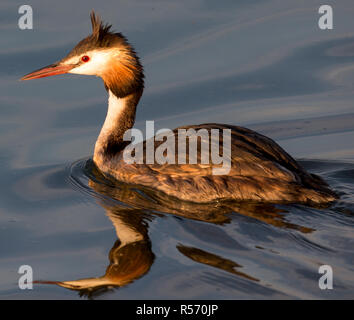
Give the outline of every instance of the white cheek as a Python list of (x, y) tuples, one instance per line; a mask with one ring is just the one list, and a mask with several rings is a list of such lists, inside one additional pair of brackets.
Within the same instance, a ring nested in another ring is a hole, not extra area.
[[(69, 71), (69, 73), (77, 74), (90, 75), (101, 75), (104, 71), (111, 56), (111, 52), (97, 51), (96, 52), (92, 52), (87, 55), (91, 58), (88, 62), (84, 63), (77, 67)], [(72, 63), (72, 61), (68, 61), (65, 63)]]
[(103, 67), (100, 65), (92, 64), (91, 61), (70, 70), (69, 73), (75, 74), (92, 75), (97, 75), (97, 71), (98, 67), (100, 69)]

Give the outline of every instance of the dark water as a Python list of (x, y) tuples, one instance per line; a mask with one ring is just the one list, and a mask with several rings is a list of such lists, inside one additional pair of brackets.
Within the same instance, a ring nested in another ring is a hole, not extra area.
[[(325, 31), (318, 29), (318, 11), (321, 1), (223, 1), (152, 1), (136, 2), (98, 1), (54, 2), (30, 1), (34, 11), (34, 30), (20, 31), (17, 26), (19, 0), (0, 3), (0, 175), (0, 299), (74, 299), (82, 297), (125, 299), (189, 299), (339, 298), (352, 299), (354, 295), (353, 249), (354, 179), (354, 5), (352, 1), (331, 2), (334, 12), (334, 29)], [(300, 205), (260, 205), (225, 203), (200, 205), (177, 202), (158, 194), (108, 181), (102, 178), (92, 164), (93, 146), (106, 112), (105, 92), (100, 79), (70, 75), (30, 82), (18, 82), (22, 75), (59, 59), (79, 40), (89, 33), (89, 11), (95, 9), (118, 30), (123, 32), (135, 46), (145, 66), (147, 87), (138, 109), (136, 127), (142, 129), (146, 120), (155, 120), (157, 128), (205, 122), (221, 122), (248, 126), (273, 138), (309, 170), (324, 177), (342, 198), (329, 208), (311, 208)], [(34, 279), (50, 282), (34, 284), (34, 290), (20, 290), (18, 286), (20, 265), (31, 265)], [(330, 265), (333, 270), (333, 290), (321, 290), (318, 285), (320, 265)]]

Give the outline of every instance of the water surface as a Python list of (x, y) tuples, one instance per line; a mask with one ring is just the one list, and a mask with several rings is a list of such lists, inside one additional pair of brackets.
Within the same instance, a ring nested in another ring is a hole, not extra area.
[[(91, 297), (99, 299), (265, 299), (354, 298), (353, 262), (354, 164), (354, 4), (348, 0), (332, 3), (334, 11), (334, 29), (325, 31), (318, 29), (318, 11), (321, 1), (225, 1), (221, 4), (210, 1), (107, 1), (103, 4), (97, 1), (70, 1), (54, 2), (30, 1), (34, 11), (34, 30), (20, 31), (17, 26), (19, 1), (4, 0), (1, 4), (0, 93), (0, 299), (77, 299)], [(71, 75), (26, 82), (17, 81), (22, 75), (60, 59), (78, 41), (90, 32), (89, 10), (94, 7), (115, 29), (124, 33), (142, 58), (146, 74), (146, 90), (138, 108), (136, 127), (144, 130), (145, 120), (155, 120), (156, 129), (203, 122), (219, 122), (247, 126), (273, 138), (311, 172), (322, 175), (341, 196), (340, 201), (327, 208), (311, 208), (301, 205), (238, 205), (230, 203), (198, 205), (172, 201), (162, 195), (104, 180), (91, 163), (93, 147), (106, 113), (106, 94), (100, 79)], [(24, 291), (18, 288), (18, 268), (22, 265), (32, 265), (35, 280), (47, 281)], [(318, 267), (330, 264), (334, 274), (334, 290), (320, 290)]]

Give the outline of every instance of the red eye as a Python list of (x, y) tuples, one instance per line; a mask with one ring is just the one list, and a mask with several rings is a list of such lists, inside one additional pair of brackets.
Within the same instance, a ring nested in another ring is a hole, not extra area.
[(81, 60), (84, 62), (88, 62), (90, 60), (89, 56), (85, 55), (86, 56), (82, 56)]

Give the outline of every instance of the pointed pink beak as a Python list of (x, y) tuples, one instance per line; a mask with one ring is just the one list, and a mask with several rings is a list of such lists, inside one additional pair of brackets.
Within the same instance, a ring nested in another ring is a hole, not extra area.
[(62, 74), (64, 74), (71, 70), (71, 69), (75, 67), (75, 65), (66, 65), (58, 63), (54, 63), (54, 64), (47, 66), (32, 72), (28, 74), (21, 78), (21, 80), (28, 80), (41, 78), (51, 76)]

